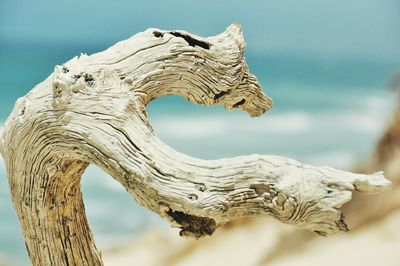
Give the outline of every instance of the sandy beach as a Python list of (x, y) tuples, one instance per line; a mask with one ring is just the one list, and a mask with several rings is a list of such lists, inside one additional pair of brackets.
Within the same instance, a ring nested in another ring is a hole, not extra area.
[(353, 232), (343, 233), (329, 237), (322, 237), (281, 224), (271, 219), (255, 219), (239, 222), (230, 228), (228, 227), (216, 232), (213, 237), (196, 241), (179, 238), (176, 230), (167, 230), (147, 232), (136, 242), (130, 245), (106, 251), (103, 254), (105, 265), (116, 266), (137, 264), (153, 266), (164, 265), (200, 265), (229, 265), (233, 266), (252, 265), (292, 266), (299, 265), (354, 265), (373, 266), (377, 265), (396, 266), (400, 264), (400, 233), (397, 229), (400, 221), (400, 210), (390, 214), (379, 222), (371, 224)]

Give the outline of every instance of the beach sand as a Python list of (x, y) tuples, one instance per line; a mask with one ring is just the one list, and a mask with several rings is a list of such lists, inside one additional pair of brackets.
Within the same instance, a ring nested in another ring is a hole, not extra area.
[(105, 251), (103, 254), (105, 265), (155, 265), (194, 265), (205, 265), (209, 266), (218, 265), (273, 265), (277, 266), (306, 265), (354, 265), (373, 266), (377, 265), (394, 266), (400, 265), (400, 232), (398, 228), (400, 221), (400, 209), (379, 221), (363, 227), (353, 232), (343, 233), (328, 237), (320, 237), (312, 233), (281, 224), (271, 219), (252, 219), (236, 222), (234, 226), (222, 228), (211, 237), (199, 240), (188, 240), (178, 237), (176, 230), (167, 230), (147, 232), (135, 243), (123, 247)]

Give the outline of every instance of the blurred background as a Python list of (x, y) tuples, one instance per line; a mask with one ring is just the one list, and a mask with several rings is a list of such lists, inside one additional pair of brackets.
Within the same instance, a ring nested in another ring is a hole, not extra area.
[[(166, 29), (181, 29), (203, 36), (217, 35), (232, 23), (241, 23), (247, 45), (246, 58), (251, 72), (257, 76), (265, 92), (274, 99), (274, 107), (268, 114), (254, 119), (238, 111), (229, 112), (221, 108), (205, 108), (185, 102), (182, 98), (172, 96), (154, 100), (149, 107), (150, 120), (158, 136), (177, 150), (199, 158), (210, 159), (255, 153), (285, 155), (306, 163), (363, 171), (374, 171), (384, 168), (389, 160), (400, 162), (393, 151), (396, 127), (382, 152), (391, 150), (389, 157), (381, 159), (378, 148), (394, 120), (398, 98), (389, 88), (396, 87), (396, 72), (400, 70), (400, 2), (396, 0), (375, 0), (227, 1), (147, 1), (137, 2), (125, 0), (99, 1), (1, 0), (0, 8), (0, 124), (4, 123), (10, 113), (17, 98), (23, 96), (52, 72), (55, 65), (60, 64), (81, 53), (95, 53), (150, 27)], [(196, 257), (202, 257), (201, 262), (213, 265), (219, 259), (234, 265), (311, 265), (310, 256), (316, 250), (333, 262), (351, 249), (345, 244), (341, 250), (328, 250), (331, 242), (350, 243), (366, 253), (377, 245), (372, 236), (362, 234), (361, 228), (343, 238), (330, 238), (325, 251), (313, 235), (266, 220), (245, 220), (234, 223), (219, 232), (212, 238), (196, 242), (179, 239), (176, 231), (169, 229), (167, 223), (135, 203), (119, 184), (96, 167), (90, 167), (83, 177), (83, 191), (87, 213), (97, 243), (110, 265), (132, 265), (128, 262), (136, 261), (138, 265), (197, 265)], [(29, 263), (18, 221), (13, 210), (4, 165), (0, 158), (0, 260), (6, 265), (28, 265)], [(369, 213), (353, 218), (355, 229), (373, 220), (377, 236), (384, 234), (378, 228), (389, 228), (384, 219), (398, 207), (398, 199), (391, 198), (387, 213), (373, 208), (389, 202), (372, 203)], [(400, 257), (391, 247), (400, 248), (400, 240), (385, 248), (398, 263), (380, 265), (400, 265)], [(240, 257), (235, 249), (253, 236), (252, 251), (242, 247)], [(303, 252), (293, 259), (297, 264), (291, 264), (286, 255), (298, 254), (301, 245)], [(353, 209), (365, 209), (364, 204), (357, 205), (357, 197)], [(400, 222), (398, 215), (388, 223)], [(375, 265), (370, 258), (363, 265)], [(394, 170), (393, 181), (398, 172)], [(263, 243), (269, 238), (269, 244)]]

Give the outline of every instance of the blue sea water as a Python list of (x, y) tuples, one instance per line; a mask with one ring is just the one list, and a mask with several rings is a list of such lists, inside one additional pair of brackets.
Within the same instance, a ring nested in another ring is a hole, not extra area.
[[(249, 53), (246, 57), (251, 70), (258, 78), (267, 94), (273, 97), (274, 107), (269, 113), (257, 118), (249, 118), (247, 114), (236, 111), (229, 112), (220, 107), (203, 108), (184, 101), (179, 97), (166, 97), (153, 101), (149, 107), (150, 118), (156, 132), (164, 141), (179, 151), (201, 158), (210, 159), (255, 153), (285, 155), (304, 162), (322, 165), (330, 165), (345, 169), (366, 158), (391, 115), (393, 104), (393, 95), (386, 89), (388, 80), (398, 66), (393, 63), (355, 59), (341, 60)], [(83, 192), (88, 216), (97, 242), (100, 247), (115, 245), (131, 240), (149, 227), (166, 225), (158, 217), (136, 204), (120, 185), (96, 167), (90, 167), (83, 177)], [(0, 42), (0, 122), (3, 123), (8, 116), (17, 98), (22, 96), (51, 73), (55, 65), (62, 63), (81, 52), (92, 53), (103, 49), (109, 45), (103, 43), (104, 47), (80, 43), (79, 47), (73, 44)], [(27, 264), (28, 260), (19, 226), (11, 204), (4, 165), (0, 158), (0, 254), (20, 264)]]

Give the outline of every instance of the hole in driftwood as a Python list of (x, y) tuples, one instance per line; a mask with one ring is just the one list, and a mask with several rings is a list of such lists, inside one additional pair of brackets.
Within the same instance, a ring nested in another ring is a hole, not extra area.
[(93, 85), (94, 83), (94, 79), (93, 75), (86, 73), (83, 75), (85, 82), (86, 82), (90, 85)]
[(233, 103), (233, 108), (236, 108), (244, 104), (246, 101), (247, 100), (243, 99), (242, 100), (234, 104)]
[(69, 71), (69, 69), (67, 67), (63, 66), (62, 69), (63, 74), (64, 73), (68, 73)]
[(159, 38), (163, 37), (163, 33), (158, 31), (153, 31), (153, 35), (158, 38)]
[(214, 100), (217, 100), (227, 94), (230, 93), (231, 90), (226, 90), (228, 91), (222, 91), (214, 96)]
[(191, 194), (187, 197), (191, 200), (194, 201), (198, 199), (198, 196), (195, 194)]
[(194, 38), (189, 35), (183, 34), (179, 32), (171, 32), (169, 33), (177, 37), (183, 38), (190, 46), (195, 47), (193, 46), (198, 46), (205, 49), (210, 49), (210, 44), (207, 43)]
[(262, 196), (263, 194), (267, 192), (271, 192), (270, 186), (269, 185), (260, 183), (261, 184), (251, 184), (249, 187), (249, 188), (254, 190), (258, 196)]
[(206, 190), (206, 186), (203, 184), (197, 184), (196, 187), (199, 191), (204, 192)]
[(178, 211), (174, 211), (170, 209), (167, 214), (174, 219), (174, 221), (181, 225), (181, 229), (180, 235), (189, 235), (198, 238), (207, 235), (212, 235), (216, 228), (216, 224), (215, 220), (210, 218), (204, 217), (200, 217), (188, 214)]

